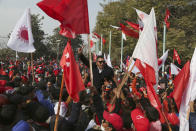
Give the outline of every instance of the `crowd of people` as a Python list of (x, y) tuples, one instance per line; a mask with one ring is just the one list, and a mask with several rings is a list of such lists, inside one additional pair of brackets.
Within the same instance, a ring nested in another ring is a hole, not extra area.
[[(83, 54), (81, 49), (78, 49), (79, 60), (80, 59), (78, 63), (83, 81), (86, 89), (79, 94), (80, 98), (79, 103), (69, 99), (69, 95), (65, 87), (63, 90), (62, 102), (60, 104), (60, 110), (57, 128), (58, 131), (171, 131), (179, 131), (179, 125), (178, 110), (172, 96), (173, 88), (172, 79), (166, 73), (164, 76), (160, 75), (159, 80), (159, 85), (156, 91), (162, 106), (161, 108), (161, 112), (154, 108), (149, 100), (145, 82), (139, 73), (135, 74), (130, 72), (128, 80), (125, 83), (122, 88), (118, 88), (122, 81), (126, 71), (120, 71), (117, 65), (113, 69), (105, 63), (103, 55), (97, 56), (96, 61), (92, 63), (93, 81), (93, 85), (90, 83), (89, 62)], [(1, 58), (0, 63), (0, 131), (52, 131), (54, 130), (61, 84), (62, 74), (62, 70), (57, 63), (55, 59), (49, 59), (46, 57), (33, 60), (33, 67), (27, 58), (21, 58), (16, 61), (4, 58)], [(190, 105), (191, 108), (189, 117), (190, 125), (190, 130), (196, 130), (196, 112), (195, 114), (196, 106), (195, 102), (191, 102)], [(160, 119), (160, 112), (165, 117)]]

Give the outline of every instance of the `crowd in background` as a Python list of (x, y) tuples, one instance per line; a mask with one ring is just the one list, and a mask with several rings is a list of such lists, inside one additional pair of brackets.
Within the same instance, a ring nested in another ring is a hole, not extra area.
[[(86, 90), (79, 93), (80, 101), (76, 102), (70, 99), (65, 87), (63, 90), (63, 95), (60, 110), (58, 125), (58, 131), (98, 131), (102, 130), (107, 131), (177, 131), (179, 130), (179, 125), (178, 110), (172, 96), (173, 89), (172, 78), (165, 74), (164, 76), (160, 75), (159, 80), (158, 87), (156, 91), (161, 102), (162, 106), (162, 112), (164, 115), (164, 122), (161, 121), (160, 117), (160, 113), (156, 108), (152, 106), (148, 98), (145, 82), (138, 72), (138, 74), (130, 73), (128, 79), (120, 91), (118, 87), (121, 82), (126, 71), (120, 71), (119, 66), (109, 67), (105, 62), (103, 56), (98, 56), (95, 62), (93, 62), (93, 87), (90, 81), (89, 66), (88, 61), (83, 54), (79, 52), (80, 61), (78, 63), (82, 77)], [(62, 77), (62, 70), (54, 59), (50, 59), (43, 57), (33, 61), (33, 66), (31, 66), (31, 62), (26, 59), (28, 58), (21, 58), (16, 61), (12, 61), (5, 58), (0, 60), (0, 131), (53, 131), (56, 117)], [(196, 112), (195, 114), (196, 105), (193, 101), (190, 105), (191, 109), (189, 117), (190, 125), (190, 130), (196, 130)]]

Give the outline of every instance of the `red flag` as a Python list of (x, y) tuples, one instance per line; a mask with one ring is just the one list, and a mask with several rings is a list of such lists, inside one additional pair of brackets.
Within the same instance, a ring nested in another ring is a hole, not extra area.
[(60, 62), (60, 66), (64, 69), (64, 77), (66, 88), (68, 93), (74, 101), (78, 102), (79, 100), (78, 92), (79, 94), (79, 92), (85, 89), (80, 72), (79, 68), (75, 60), (74, 56), (70, 43), (70, 41), (68, 41), (63, 53), (63, 55)]
[(178, 64), (181, 64), (181, 60), (176, 50), (174, 48), (173, 59), (174, 61), (177, 60)]
[[(101, 36), (94, 32), (93, 34), (96, 36), (97, 36), (97, 38), (101, 39)], [(102, 40), (104, 46), (106, 42), (106, 41), (103, 37)]]
[(120, 23), (121, 29), (123, 33), (134, 38), (139, 38), (139, 36), (138, 32), (136, 32), (130, 29), (124, 25)]
[(77, 37), (76, 36), (76, 34), (89, 34), (89, 26), (88, 9), (87, 0), (43, 0), (37, 4), (46, 14), (54, 19), (59, 21), (61, 23), (60, 28), (60, 34), (66, 37), (73, 38)]
[(178, 110), (179, 110), (183, 93), (187, 86), (190, 74), (190, 61), (188, 61), (184, 66), (180, 72), (175, 78), (173, 82), (174, 84), (174, 89), (173, 94), (172, 94), (177, 106)]
[(91, 49), (94, 45), (93, 41), (91, 39), (90, 41), (90, 47)]
[(137, 66), (143, 76), (147, 86), (147, 91), (148, 97), (153, 107), (154, 107), (158, 110), (160, 115), (160, 119), (161, 123), (164, 123), (165, 121), (163, 116), (161, 112), (161, 103), (153, 87), (153, 85), (156, 85), (156, 81), (155, 70), (150, 66), (149, 65), (142, 62), (138, 59), (137, 59), (135, 63), (135, 66)]
[(127, 24), (136, 30), (139, 31), (140, 27), (139, 29), (139, 24), (134, 23), (127, 21), (126, 22)]
[(167, 28), (169, 28), (170, 24), (170, 22), (168, 21), (170, 14), (170, 12), (167, 7), (166, 11), (166, 15), (164, 20)]

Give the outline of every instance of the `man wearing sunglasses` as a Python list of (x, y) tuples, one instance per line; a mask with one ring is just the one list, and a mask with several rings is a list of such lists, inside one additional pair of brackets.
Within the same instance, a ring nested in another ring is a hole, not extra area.
[[(101, 54), (100, 56), (97, 56), (96, 62), (94, 62), (92, 63), (93, 79), (93, 83), (99, 93), (100, 94), (101, 94), (101, 90), (102, 86), (104, 83), (104, 78), (106, 78), (113, 81), (114, 73), (113, 69), (106, 64), (104, 60), (104, 58)], [(88, 67), (89, 67), (89, 62), (86, 58), (82, 53), (82, 48), (78, 49), (78, 54), (81, 61)]]

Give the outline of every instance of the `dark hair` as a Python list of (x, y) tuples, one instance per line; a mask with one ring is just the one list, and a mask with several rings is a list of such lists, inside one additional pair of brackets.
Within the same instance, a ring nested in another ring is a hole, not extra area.
[(103, 58), (104, 60), (104, 56), (102, 55), (98, 55), (96, 60), (100, 59), (98, 58)]
[(2, 123), (4, 125), (8, 125), (12, 123), (15, 119), (14, 120), (17, 108), (15, 105), (9, 104), (7, 105), (3, 105), (0, 109), (0, 123)]
[(122, 116), (123, 122), (123, 127), (127, 128), (125, 129), (130, 129), (131, 127), (131, 125), (133, 122), (130, 116), (130, 112), (125, 112), (127, 111), (123, 112)]
[(38, 122), (42, 122), (43, 123), (44, 122), (49, 118), (50, 114), (49, 110), (45, 107), (41, 105), (40, 104), (36, 110), (35, 109), (34, 116), (32, 117), (34, 121)]
[(159, 116), (160, 118), (159, 113), (156, 108), (152, 107), (153, 106), (149, 106), (145, 108), (147, 118), (148, 118), (150, 122), (154, 121), (152, 122), (159, 120)]
[(34, 89), (32, 86), (22, 86), (22, 88), (21, 86), (17, 92), (19, 94), (23, 96), (25, 96), (32, 92)]
[(24, 96), (23, 96), (19, 94), (15, 94), (10, 96), (9, 95), (9, 100), (11, 104), (15, 104), (16, 105), (21, 104), (26, 101), (25, 100)]

